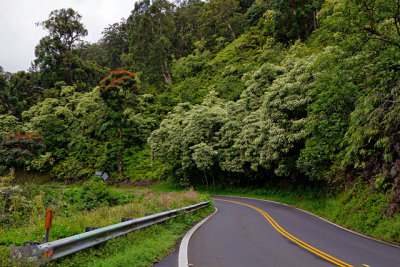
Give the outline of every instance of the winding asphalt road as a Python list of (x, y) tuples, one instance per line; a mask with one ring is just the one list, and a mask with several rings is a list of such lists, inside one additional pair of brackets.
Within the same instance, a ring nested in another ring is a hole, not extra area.
[[(291, 207), (276, 203), (235, 197), (213, 196), (218, 212), (199, 228), (191, 237), (188, 249), (188, 261), (195, 267), (262, 267), (275, 266), (279, 267), (302, 266), (312, 267), (335, 266), (349, 267), (353, 266), (388, 267), (400, 267), (400, 248), (375, 241), (350, 232), (335, 226), (314, 216)], [(176, 267), (178, 254), (175, 250), (154, 267)]]

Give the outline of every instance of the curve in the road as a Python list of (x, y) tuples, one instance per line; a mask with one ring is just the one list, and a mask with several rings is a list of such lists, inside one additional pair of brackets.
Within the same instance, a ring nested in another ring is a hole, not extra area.
[(249, 207), (261, 213), (266, 219), (273, 227), (274, 229), (287, 238), (298, 245), (311, 252), (325, 259), (326, 260), (335, 264), (338, 266), (345, 267), (353, 267), (355, 266), (349, 264), (321, 251), (316, 248), (297, 238), (286, 231), (266, 212), (258, 208), (248, 204), (230, 200), (222, 199), (215, 198), (214, 200), (224, 201), (233, 203)]
[[(193, 265), (199, 267), (316, 267), (342, 266), (347, 267), (353, 266), (390, 267), (400, 267), (400, 247), (378, 242), (340, 228), (314, 215), (284, 204), (262, 200), (227, 196), (211, 196), (215, 200), (215, 206), (219, 211), (198, 228), (188, 240), (187, 255), (189, 264), (183, 267)], [(154, 266), (161, 267), (178, 267), (178, 249), (178, 248)]]
[(188, 253), (189, 263), (202, 267), (287, 267), (291, 266), (302, 267), (348, 266), (396, 267), (400, 266), (400, 248), (386, 244), (377, 242), (344, 230), (333, 225), (310, 214), (289, 206), (277, 203), (255, 199), (223, 196), (211, 196), (215, 199), (215, 205), (218, 210), (216, 214), (195, 231), (189, 242)]

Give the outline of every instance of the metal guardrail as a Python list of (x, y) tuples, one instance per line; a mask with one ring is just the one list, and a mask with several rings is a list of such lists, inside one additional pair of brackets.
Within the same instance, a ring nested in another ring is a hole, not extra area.
[(148, 226), (162, 222), (177, 216), (182, 212), (191, 212), (209, 205), (209, 201), (207, 201), (186, 207), (172, 210), (127, 221), (101, 228), (88, 232), (72, 236), (54, 241), (36, 245), (24, 246), (19, 246), (11, 245), (10, 250), (10, 257), (16, 260), (26, 261), (32, 263), (44, 263), (48, 261), (60, 258), (104, 242), (108, 240), (128, 233)]

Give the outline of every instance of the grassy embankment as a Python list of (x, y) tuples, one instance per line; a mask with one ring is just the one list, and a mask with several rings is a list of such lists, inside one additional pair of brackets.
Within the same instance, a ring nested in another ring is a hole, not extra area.
[[(184, 215), (163, 223), (149, 227), (109, 241), (95, 248), (91, 248), (48, 264), (50, 266), (151, 266), (173, 248), (177, 241), (193, 223), (204, 217), (212, 211), (211, 207), (197, 211), (193, 214)], [(84, 232), (84, 226), (91, 226), (102, 227), (120, 222), (120, 217), (129, 217), (136, 218), (145, 216), (145, 213), (156, 213), (208, 200), (208, 196), (199, 194), (191, 190), (182, 192), (152, 192), (148, 190), (142, 190), (129, 195), (129, 203), (112, 207), (104, 206), (88, 211), (77, 211), (72, 214), (64, 214), (56, 211), (50, 236), (50, 241)], [(6, 226), (0, 228), (0, 266), (11, 266), (15, 264), (8, 259), (10, 244), (22, 245), (25, 240), (41, 241), (44, 231), (43, 226), (44, 216), (35, 216), (27, 219), (26, 223), (18, 227)]]

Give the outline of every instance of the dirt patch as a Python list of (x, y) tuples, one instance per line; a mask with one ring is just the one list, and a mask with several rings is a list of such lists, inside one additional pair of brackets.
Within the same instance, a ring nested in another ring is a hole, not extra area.
[(135, 186), (150, 186), (156, 184), (156, 182), (155, 181), (139, 180), (140, 181), (136, 181), (132, 184)]
[(116, 181), (112, 179), (108, 179), (106, 182), (111, 185), (128, 186), (145, 186), (143, 187), (150, 186), (156, 184), (156, 182), (154, 181), (140, 180), (133, 182), (131, 181), (127, 178), (124, 179), (124, 180), (117, 182)]

